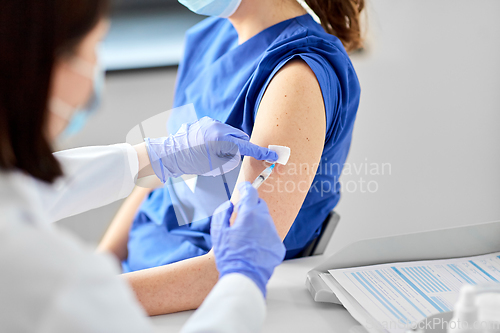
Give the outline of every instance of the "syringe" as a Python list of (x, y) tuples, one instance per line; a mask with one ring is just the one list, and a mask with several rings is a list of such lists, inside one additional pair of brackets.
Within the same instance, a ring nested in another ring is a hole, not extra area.
[(271, 174), (275, 166), (275, 164), (272, 164), (272, 165), (268, 167), (256, 178), (252, 184), (252, 186), (256, 189), (258, 189), (261, 185)]

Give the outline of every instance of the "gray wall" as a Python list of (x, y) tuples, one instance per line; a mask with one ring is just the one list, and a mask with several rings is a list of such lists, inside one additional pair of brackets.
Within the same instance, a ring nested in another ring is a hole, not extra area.
[(348, 161), (353, 167), (371, 163), (391, 163), (391, 175), (366, 175), (364, 170), (358, 175), (345, 175), (343, 182), (375, 181), (378, 185), (376, 193), (345, 192), (337, 209), (341, 216), (341, 223), (330, 245), (330, 250), (338, 249), (355, 239), (500, 220), (500, 92), (500, 1), (398, 1), (369, 1), (370, 53), (365, 57), (353, 60), (361, 82), (362, 96), (352, 147)]
[[(429, 1), (372, 0), (368, 2), (370, 32), (366, 54), (353, 56), (353, 61), (362, 85), (362, 98), (348, 162), (352, 174), (343, 175), (344, 193), (337, 210), (342, 216), (341, 223), (330, 245), (329, 251), (337, 249), (356, 239), (496, 220), (500, 220), (500, 19), (500, 1), (457, 1), (451, 0)], [(88, 127), (67, 146), (116, 143), (124, 141), (127, 131), (141, 120), (171, 107), (176, 69), (155, 70), (114, 73), (108, 75), (106, 101), (102, 110), (90, 122)], [(118, 207), (118, 203), (57, 223), (74, 230), (89, 242), (96, 243)]]

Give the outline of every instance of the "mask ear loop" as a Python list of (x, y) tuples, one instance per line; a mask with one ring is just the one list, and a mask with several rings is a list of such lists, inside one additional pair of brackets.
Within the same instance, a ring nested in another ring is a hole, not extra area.
[(93, 64), (88, 61), (83, 59), (79, 57), (75, 57), (70, 61), (70, 65), (73, 70), (80, 75), (89, 79), (92, 80), (94, 79), (94, 73), (96, 69), (97, 65), (98, 64)]
[(74, 112), (75, 108), (69, 104), (56, 97), (54, 97), (50, 99), (49, 106), (49, 111), (57, 115), (68, 122), (71, 118)]

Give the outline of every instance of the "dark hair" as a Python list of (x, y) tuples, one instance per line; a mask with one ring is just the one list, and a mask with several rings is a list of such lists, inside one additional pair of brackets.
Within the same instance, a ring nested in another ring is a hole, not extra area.
[(109, 0), (55, 0), (49, 1), (27, 0), (0, 0), (0, 7), (0, 170), (21, 170), (44, 182), (52, 182), (63, 173), (60, 166), (52, 154), (52, 149), (47, 134), (47, 124), (48, 116), (47, 107), (52, 73), (55, 61), (64, 54), (70, 54), (87, 33), (91, 31), (99, 21), (107, 12)]
[(362, 47), (362, 40), (360, 22), (360, 13), (364, 7), (364, 0), (305, 0), (306, 3), (319, 18), (322, 25), (325, 31), (339, 38), (348, 52), (353, 51)]

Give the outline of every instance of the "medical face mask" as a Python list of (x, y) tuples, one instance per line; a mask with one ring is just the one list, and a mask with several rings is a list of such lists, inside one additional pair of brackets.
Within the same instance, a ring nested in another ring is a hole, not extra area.
[(62, 139), (67, 138), (76, 134), (82, 129), (86, 122), (89, 115), (97, 110), (101, 102), (104, 83), (104, 72), (99, 65), (91, 65), (85, 60), (77, 58), (71, 65), (74, 70), (83, 76), (90, 78), (93, 82), (93, 89), (90, 97), (84, 105), (75, 109), (75, 108), (58, 98), (51, 98), (50, 111), (55, 113), (69, 122), (63, 132), (59, 135)]
[(181, 4), (185, 6), (193, 12), (202, 15), (213, 16), (217, 16), (221, 17), (226, 18), (230, 16), (236, 11), (240, 4), (242, 0), (178, 0)]

